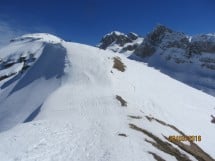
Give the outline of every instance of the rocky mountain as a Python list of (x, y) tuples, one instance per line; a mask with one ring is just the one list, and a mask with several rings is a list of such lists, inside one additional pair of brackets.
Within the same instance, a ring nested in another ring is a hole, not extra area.
[[(159, 25), (154, 28), (155, 29), (144, 37), (145, 38), (136, 35), (135, 40), (123, 41), (122, 43), (121, 39), (128, 38), (128, 35), (121, 33), (120, 36), (112, 32), (103, 37), (98, 47), (102, 49), (109, 50), (116, 52), (122, 53), (128, 57), (136, 60), (146, 62), (150, 66), (154, 67), (164, 73), (172, 77), (196, 88), (205, 91), (205, 92), (215, 96), (215, 34), (204, 34), (193, 36), (189, 36), (181, 32), (177, 32), (163, 25)], [(111, 37), (111, 41), (106, 41)], [(117, 43), (120, 41), (121, 43)]]
[(131, 53), (135, 49), (143, 42), (143, 38), (142, 38), (136, 34), (131, 32), (131, 33), (126, 34), (116, 31), (112, 31), (114, 32), (109, 33), (103, 37), (99, 44), (96, 46), (98, 47), (105, 50), (110, 50), (115, 52), (124, 53)]

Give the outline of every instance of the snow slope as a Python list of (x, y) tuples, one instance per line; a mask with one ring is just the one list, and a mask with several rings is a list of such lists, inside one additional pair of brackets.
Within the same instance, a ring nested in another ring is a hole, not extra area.
[[(215, 158), (214, 147), (215, 143), (214, 136), (215, 131), (214, 124), (212, 124), (210, 115), (214, 114), (215, 98), (175, 80), (150, 67), (142, 63), (130, 60), (123, 56), (113, 52), (101, 50), (90, 46), (62, 41), (58, 39), (54, 41), (53, 38), (47, 38), (44, 33), (39, 35), (48, 39), (37, 39), (26, 44), (18, 39), (14, 43), (21, 43), (25, 52), (24, 46), (29, 46), (29, 43), (37, 44), (41, 44), (37, 59), (31, 67), (19, 77), (1, 91), (0, 114), (1, 119), (0, 124), (1, 131), (0, 136), (0, 157), (4, 160), (20, 160), (24, 161), (37, 160), (61, 160), (66, 161), (75, 160), (90, 160), (110, 161), (131, 160), (136, 161), (143, 160), (147, 161), (156, 160), (156, 156), (168, 160), (181, 160), (186, 157), (190, 160), (198, 160), (201, 156), (206, 160), (213, 160), (212, 157)], [(175, 135), (180, 135), (178, 131), (167, 125), (173, 125), (188, 135), (201, 135), (203, 141), (194, 143), (185, 142), (184, 145), (191, 145), (194, 147), (187, 150), (167, 140), (164, 136)], [(114, 58), (118, 59), (126, 66), (124, 73), (114, 67)], [(201, 151), (193, 155), (192, 151), (198, 145), (211, 156), (203, 155)], [(127, 102), (127, 106), (121, 106), (120, 102), (116, 98), (116, 94)], [(15, 78), (7, 78), (10, 80), (5, 80), (2, 86)], [(155, 118), (163, 121), (167, 123), (166, 125), (160, 122), (155, 120)], [(172, 147), (165, 152), (166, 146)], [(165, 149), (156, 147), (156, 143)], [(141, 127), (142, 131), (134, 127)], [(32, 39), (38, 36), (31, 35)], [(173, 150), (174, 154), (167, 153)], [(158, 138), (161, 142), (157, 142)], [(3, 130), (12, 128), (6, 131)]]
[[(33, 112), (41, 107), (44, 101), (48, 96), (53, 91), (58, 88), (61, 83), (61, 78), (64, 73), (65, 62), (66, 56), (66, 50), (56, 41), (56, 37), (45, 34), (36, 34), (29, 38), (29, 35), (25, 35), (15, 41), (8, 46), (0, 50), (2, 60), (6, 62), (13, 61), (15, 64), (3, 70), (3, 71), (7, 70), (6, 75), (16, 69), (13, 76), (6, 79), (10, 79), (1, 81), (0, 100), (0, 131), (7, 129), (17, 124), (25, 121)], [(26, 71), (22, 71), (18, 64), (24, 65), (22, 64), (30, 63), (29, 66), (32, 66)], [(36, 61), (32, 62), (28, 62), (31, 53)], [(23, 62), (19, 62), (20, 57), (23, 57), (28, 60)], [(53, 40), (54, 43), (46, 40), (48, 39)], [(44, 39), (39, 39), (39, 36), (43, 38)]]

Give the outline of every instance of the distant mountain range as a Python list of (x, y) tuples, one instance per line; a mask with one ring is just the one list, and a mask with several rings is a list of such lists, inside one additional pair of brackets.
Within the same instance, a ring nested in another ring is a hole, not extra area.
[(187, 35), (181, 32), (177, 32), (163, 25), (159, 25), (155, 27), (153, 31), (148, 34), (144, 37), (138, 35), (134, 33), (130, 33), (126, 34), (116, 31), (114, 31), (105, 35), (97, 46), (102, 49), (120, 53), (126, 56), (131, 59), (134, 59), (139, 61), (146, 62), (147, 64), (174, 78), (214, 96), (215, 96), (215, 34), (203, 34), (192, 36)]

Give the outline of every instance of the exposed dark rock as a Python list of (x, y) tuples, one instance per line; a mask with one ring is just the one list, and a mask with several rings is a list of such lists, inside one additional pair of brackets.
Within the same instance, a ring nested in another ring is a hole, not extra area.
[(122, 72), (124, 72), (126, 67), (122, 61), (121, 61), (120, 57), (114, 57), (113, 60), (114, 61), (113, 68), (114, 68)]
[(129, 45), (124, 48), (123, 47), (123, 51), (131, 51), (137, 48), (138, 46), (138, 44), (132, 44), (134, 45)]
[[(121, 52), (132, 51), (134, 50), (134, 53), (138, 55), (143, 57), (148, 56), (150, 56), (155, 53), (155, 51), (159, 48), (165, 51), (166, 50), (170, 48), (175, 48), (184, 49), (185, 51), (185, 56), (190, 59), (193, 55), (200, 54), (203, 52), (215, 53), (215, 35), (206, 34), (194, 36), (195, 37), (191, 38), (183, 33), (174, 31), (167, 27), (163, 25), (159, 25), (155, 27), (153, 31), (146, 35), (143, 42), (140, 44), (133, 44), (123, 47), (125, 44), (131, 42), (135, 40), (139, 37), (137, 34), (133, 33), (128, 33), (127, 35), (122, 33), (116, 32), (112, 32), (103, 37), (98, 47), (102, 49), (105, 49), (110, 46), (114, 43), (122, 47), (123, 48)], [(190, 39), (191, 41), (188, 40)]]
[(135, 52), (135, 54), (139, 55), (137, 56), (146, 57), (151, 56), (156, 51), (156, 47), (151, 44), (147, 42), (143, 42), (140, 46), (138, 46), (134, 52)]
[(156, 26), (154, 30), (150, 33), (147, 35), (147, 42), (148, 40), (151, 44), (155, 45), (161, 42), (162, 38), (164, 37), (166, 33), (170, 33), (174, 32), (170, 29), (162, 25), (157, 25), (159, 26)]
[(18, 73), (23, 73), (32, 65), (29, 65), (37, 59), (34, 56), (34, 54), (30, 53), (29, 56), (21, 56), (15, 60), (8, 59), (4, 60), (1, 59), (0, 64), (0, 70), (4, 70), (11, 67), (16, 64), (19, 63), (24, 63), (23, 67), (22, 68), (19, 72), (15, 72), (7, 75), (4, 75), (0, 76), (0, 81), (10, 77)]
[(160, 161), (166, 161), (164, 159), (157, 154), (152, 152), (147, 152), (153, 156), (155, 160)]
[(202, 52), (215, 53), (215, 35), (205, 34), (201, 34), (203, 35), (198, 35), (193, 37), (191, 43), (191, 45), (196, 46), (197, 46), (200, 52)]
[(129, 118), (136, 119), (142, 119), (142, 117), (140, 116), (128, 115)]
[[(148, 34), (143, 38), (133, 33), (124, 34), (117, 32), (113, 32), (105, 36), (98, 47), (104, 49), (111, 50), (125, 55), (132, 59), (146, 62), (149, 66), (154, 67), (164, 73), (180, 81), (214, 96), (215, 96), (215, 90), (214, 76), (213, 72), (215, 69), (215, 34), (205, 34), (193, 36), (192, 37), (187, 35), (182, 32), (178, 32), (171, 29), (163, 25), (159, 25), (154, 28), (154, 30)], [(200, 79), (196, 80), (197, 76)]]
[(116, 99), (121, 103), (121, 106), (127, 106), (127, 102), (121, 97), (122, 96), (116, 95)]
[(199, 46), (195, 43), (189, 43), (188, 47), (187, 45), (186, 53), (189, 59), (193, 54), (201, 54), (201, 51)]
[(17, 73), (11, 73), (10, 75), (6, 75), (0, 76), (0, 81), (1, 81), (12, 76), (16, 74)]
[(214, 123), (215, 125), (215, 118), (212, 114), (211, 116), (212, 118), (211, 123)]
[[(146, 139), (144, 140), (149, 143), (158, 149), (162, 151), (175, 157), (177, 160), (182, 161), (190, 161), (191, 159), (186, 155), (177, 149), (179, 148), (182, 150), (188, 153), (200, 161), (215, 161), (211, 156), (202, 149), (196, 144), (192, 141), (189, 141), (190, 144), (189, 145), (179, 141), (172, 141), (168, 139), (169, 138), (163, 135), (163, 137), (167, 140), (165, 141), (164, 141), (149, 131), (134, 124), (129, 124), (130, 128), (137, 131), (141, 132), (151, 138), (153, 141)], [(153, 117), (148, 116), (144, 116), (150, 121), (155, 121), (161, 125), (169, 127), (177, 132), (183, 136), (187, 136), (186, 134), (179, 129), (173, 125), (167, 123), (163, 121)], [(176, 145), (178, 148), (177, 148), (173, 146), (168, 142), (170, 142)]]
[(6, 61), (8, 62), (3, 62), (3, 66), (4, 68), (8, 68), (14, 65), (16, 63), (12, 61)]
[(127, 136), (127, 135), (123, 133), (119, 133), (118, 136), (128, 137)]
[(136, 40), (139, 36), (136, 34), (131, 32), (127, 34), (128, 38), (132, 40)]
[(115, 32), (112, 32), (104, 36), (100, 42), (100, 45), (98, 47), (102, 49), (106, 49), (109, 46), (113, 44), (111, 43), (115, 43), (119, 45), (119, 46), (123, 46), (125, 44), (129, 42), (132, 42), (132, 38), (131, 40), (127, 35), (120, 33), (113, 31)]
[(213, 70), (215, 70), (215, 64), (204, 63), (200, 66)]

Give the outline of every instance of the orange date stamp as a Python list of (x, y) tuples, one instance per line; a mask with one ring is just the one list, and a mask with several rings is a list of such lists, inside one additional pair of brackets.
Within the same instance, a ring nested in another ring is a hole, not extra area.
[(187, 135), (189, 136), (183, 135), (172, 135), (168, 137), (168, 140), (172, 142), (182, 142), (186, 141), (199, 142), (203, 139), (202, 138), (200, 135)]

